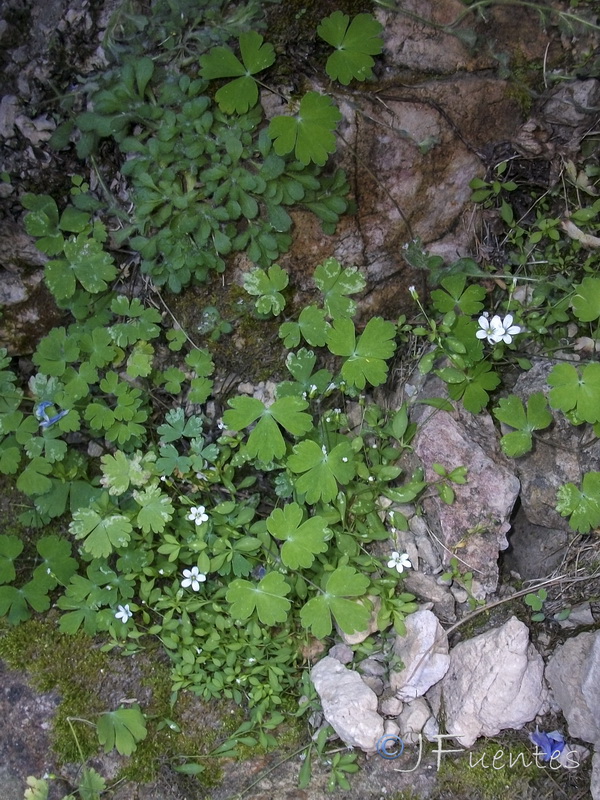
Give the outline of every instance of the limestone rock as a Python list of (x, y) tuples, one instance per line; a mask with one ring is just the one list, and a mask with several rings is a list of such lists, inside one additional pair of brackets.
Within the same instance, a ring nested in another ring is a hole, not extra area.
[(377, 742), (384, 733), (383, 720), (377, 712), (377, 696), (363, 681), (358, 673), (348, 669), (335, 659), (326, 656), (311, 669), (311, 679), (320, 698), (325, 718), (346, 745), (357, 747), (368, 753), (375, 753)]
[(543, 659), (529, 642), (529, 629), (515, 617), (511, 617), (505, 624), (457, 645), (450, 651), (450, 666), (441, 686), (446, 718), (447, 731), (458, 739), (464, 747), (470, 747), (480, 735), (493, 736), (506, 729), (520, 729), (545, 708), (547, 693), (543, 678)]
[(444, 411), (436, 411), (423, 419), (415, 441), (415, 452), (424, 465), (426, 479), (432, 481), (437, 478), (432, 466), (436, 462), (444, 465), (448, 471), (460, 466), (467, 467), (467, 484), (454, 486), (456, 501), (450, 506), (436, 497), (425, 501), (424, 505), (428, 521), (444, 545), (446, 563), (460, 544), (460, 558), (465, 570), (474, 572), (473, 594), (479, 598), (495, 590), (498, 581), (497, 552), (508, 547), (506, 535), (510, 528), (509, 517), (519, 493), (519, 482), (499, 453), (494, 451), (496, 438), (490, 416), (484, 413), (477, 416), (478, 432), (469, 429), (469, 423), (458, 413), (455, 417)]
[(401, 737), (405, 742), (412, 743), (417, 742), (419, 735), (428, 721), (432, 716), (431, 710), (427, 702), (422, 696), (411, 701), (405, 705), (398, 719)]
[(567, 721), (570, 735), (577, 738), (600, 745), (600, 631), (581, 633), (558, 646), (548, 662), (545, 675), (555, 699), (561, 708)]
[(433, 576), (418, 572), (410, 572), (404, 580), (404, 589), (426, 600), (433, 602), (436, 615), (443, 620), (448, 621), (455, 621), (456, 617), (455, 612), (455, 601), (449, 589), (439, 584)]
[(600, 753), (596, 752), (593, 757), (592, 764), (592, 771), (590, 788), (592, 800), (600, 800)]
[(403, 661), (404, 669), (390, 673), (390, 685), (398, 698), (405, 701), (421, 696), (432, 686), (443, 678), (449, 666), (448, 643), (446, 635), (435, 615), (431, 611), (422, 610), (409, 615), (405, 621), (407, 632), (406, 636), (397, 636), (394, 647), (394, 654)]

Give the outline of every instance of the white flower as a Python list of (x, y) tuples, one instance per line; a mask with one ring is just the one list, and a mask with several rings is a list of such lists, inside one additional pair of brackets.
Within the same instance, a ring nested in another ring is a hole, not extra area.
[(412, 567), (408, 554), (406, 553), (401, 554), (396, 551), (392, 551), (391, 558), (387, 565), (390, 569), (395, 568), (400, 575), (405, 569), (408, 569)]
[(408, 286), (408, 290), (412, 298), (416, 300), (418, 297), (418, 293), (414, 285)]
[(129, 604), (124, 605), (126, 606), (119, 605), (116, 614), (115, 612), (115, 617), (123, 623), (127, 623), (129, 619), (133, 616), (133, 612), (130, 609)]
[(205, 522), (208, 521), (209, 517), (205, 512), (205, 506), (199, 506), (197, 507), (192, 507), (188, 516), (187, 519), (191, 521), (194, 521), (196, 525), (200, 525)]
[(200, 584), (206, 581), (206, 574), (200, 573), (198, 567), (195, 566), (190, 569), (184, 569), (183, 572), (184, 580), (182, 580), (181, 585), (184, 588), (191, 587), (193, 591), (199, 591), (200, 587)]
[(487, 339), (488, 343), (493, 344), (503, 341), (509, 345), (512, 341), (512, 337), (522, 332), (520, 326), (513, 325), (513, 315), (507, 314), (502, 320), (499, 315), (495, 315), (489, 320), (487, 314), (483, 314), (478, 320), (480, 328), (476, 333), (476, 337), (480, 339)]

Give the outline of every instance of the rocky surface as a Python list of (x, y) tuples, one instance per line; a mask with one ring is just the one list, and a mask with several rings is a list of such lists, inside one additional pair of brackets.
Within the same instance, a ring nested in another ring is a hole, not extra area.
[(345, 667), (336, 659), (328, 656), (317, 663), (311, 671), (311, 679), (319, 696), (325, 718), (342, 740), (349, 746), (358, 747), (367, 753), (376, 753), (377, 745), (384, 732), (382, 719), (377, 713), (377, 696), (365, 683), (358, 673)]
[[(460, 0), (405, 0), (404, 14), (378, 9), (384, 27), (385, 51), (375, 85), (339, 92), (346, 143), (339, 151), (357, 202), (357, 215), (342, 220), (336, 236), (323, 236), (319, 223), (305, 212), (294, 212), (295, 245), (281, 261), (301, 287), (319, 260), (332, 255), (361, 267), (369, 280), (361, 313), (393, 316), (414, 310), (406, 288), (414, 282), (420, 288), (424, 276), (404, 263), (402, 246), (419, 235), (430, 251), (451, 259), (471, 253), (478, 223), (469, 200), (469, 183), (508, 156), (516, 173), (537, 166), (544, 187), (550, 185), (593, 125), (600, 100), (600, 80), (585, 78), (541, 92), (527, 111), (532, 96), (511, 75), (498, 75), (502, 57), (522, 66), (543, 62), (548, 68), (563, 62), (571, 48), (586, 48), (584, 37), (559, 35), (524, 7), (489, 7), (485, 17), (466, 17), (451, 34), (434, 26), (454, 21), (465, 9)], [(508, 728), (520, 729), (546, 708), (541, 657), (529, 642), (528, 628), (514, 618), (450, 648), (442, 628), (469, 613), (467, 590), (456, 581), (448, 588), (437, 581), (454, 553), (475, 574), (474, 592), (484, 598), (497, 588), (504, 549), (511, 545), (505, 564), (525, 579), (545, 577), (560, 565), (573, 536), (554, 508), (556, 487), (566, 481), (578, 482), (585, 470), (598, 467), (599, 447), (582, 447), (581, 431), (557, 419), (549, 430), (540, 432), (533, 453), (507, 465), (498, 448), (494, 422), (489, 416), (435, 413), (422, 428), (415, 446), (430, 478), (432, 462), (469, 468), (469, 485), (457, 488), (457, 503), (450, 508), (430, 498), (423, 517), (409, 514), (409, 531), (390, 532), (394, 548), (408, 553), (415, 568), (404, 584), (424, 606), (407, 620), (408, 638), (395, 640), (393, 653), (374, 653), (357, 664), (356, 648), (367, 632), (337, 646), (311, 670), (326, 716), (344, 742), (373, 754), (384, 729), (411, 743), (438, 733), (437, 719), (423, 693), (427, 692), (433, 708), (442, 693), (450, 727), (465, 745)], [(57, 154), (46, 146), (56, 122), (52, 112), (56, 92), (65, 92), (106, 62), (100, 43), (117, 1), (65, 0), (5, 0), (0, 15), (0, 161), (11, 182), (0, 182), (0, 300), (5, 307), (0, 336), (13, 354), (28, 356), (36, 339), (61, 319), (41, 281), (44, 259), (24, 233), (19, 198), (26, 191), (68, 192), (70, 176), (83, 170), (70, 148)], [(33, 690), (19, 673), (7, 672), (0, 663), (0, 798), (22, 800), (25, 776), (55, 769), (48, 733), (59, 697)], [(554, 649), (548, 645), (546, 677), (573, 735), (599, 746), (600, 645), (597, 631), (580, 634)], [(295, 789), (301, 762), (297, 757), (277, 767), (278, 755), (225, 764), (224, 785), (209, 792), (213, 800), (226, 800), (244, 789), (247, 800), (320, 800), (325, 794), (329, 771), (315, 764), (310, 789)], [(408, 790), (421, 799), (434, 795), (436, 780), (432, 757), (410, 776), (394, 772), (394, 764), (372, 754), (344, 797), (363, 800)], [(197, 793), (168, 778), (149, 786), (118, 786), (113, 800), (183, 800)], [(548, 391), (544, 381), (553, 364), (542, 361), (520, 377), (513, 391), (524, 398), (533, 391)], [(600, 754), (594, 754), (591, 796), (600, 800)], [(577, 624), (598, 625), (597, 607), (591, 606)], [(484, 36), (477, 48), (468, 46), (473, 35)], [(404, 669), (394, 669), (393, 656), (402, 660)], [(517, 495), (521, 508), (511, 516)], [(434, 28), (414, 17), (432, 20)]]
[(466, 467), (468, 474), (467, 484), (455, 486), (456, 502), (449, 506), (434, 496), (423, 502), (427, 517), (445, 553), (444, 561), (448, 563), (452, 555), (458, 555), (465, 569), (474, 573), (473, 592), (475, 596), (482, 597), (496, 589), (498, 578), (497, 560), (499, 551), (508, 548), (506, 535), (510, 529), (510, 516), (519, 493), (519, 481), (495, 451), (496, 436), (489, 416), (484, 412), (477, 417), (481, 431), (490, 433), (486, 447), (475, 441), (461, 419), (444, 411), (435, 411), (422, 418), (415, 443), (415, 452), (425, 466), (426, 480), (437, 480), (432, 464), (441, 463), (449, 471), (460, 466)]
[(529, 628), (513, 616), (505, 624), (458, 644), (450, 653), (450, 666), (441, 685), (441, 697), (445, 713), (447, 731), (452, 734), (466, 747), (471, 747), (479, 736), (493, 736), (506, 729), (519, 729), (546, 710), (546, 690), (543, 680), (544, 662), (529, 640)]
[(581, 633), (567, 640), (564, 644), (557, 647), (548, 662), (545, 673), (546, 678), (552, 691), (553, 697), (560, 707), (567, 721), (570, 735), (591, 743), (600, 744), (600, 631)]
[(405, 702), (424, 695), (435, 684), (443, 678), (449, 667), (448, 644), (447, 637), (437, 618), (431, 611), (423, 610), (409, 615), (406, 620), (406, 636), (396, 636), (394, 647), (394, 655), (401, 660), (403, 667), (400, 671), (391, 671), (390, 676), (390, 685), (397, 697)]

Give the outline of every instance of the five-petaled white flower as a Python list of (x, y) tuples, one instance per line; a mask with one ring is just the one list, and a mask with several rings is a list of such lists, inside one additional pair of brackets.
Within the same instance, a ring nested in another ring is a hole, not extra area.
[(130, 609), (129, 604), (124, 605), (126, 606), (119, 605), (116, 614), (115, 612), (115, 617), (123, 623), (127, 623), (129, 619), (133, 616), (133, 612)]
[(206, 575), (199, 572), (198, 566), (195, 566), (190, 569), (184, 569), (183, 572), (184, 580), (182, 580), (181, 585), (184, 588), (191, 587), (193, 591), (199, 591), (200, 587), (200, 584), (206, 581)]
[(395, 568), (400, 575), (404, 570), (412, 567), (409, 557), (407, 553), (403, 553), (401, 554), (396, 551), (392, 551), (391, 558), (387, 565), (389, 569)]
[(199, 506), (197, 507), (192, 507), (188, 516), (187, 519), (191, 521), (194, 521), (197, 526), (209, 520), (209, 516), (205, 513), (205, 506)]
[(476, 333), (476, 337), (480, 339), (487, 339), (488, 343), (495, 344), (501, 341), (510, 344), (514, 336), (522, 332), (521, 326), (513, 325), (513, 316), (509, 313), (502, 320), (499, 315), (494, 315), (490, 320), (487, 314), (483, 314), (478, 320), (480, 328)]

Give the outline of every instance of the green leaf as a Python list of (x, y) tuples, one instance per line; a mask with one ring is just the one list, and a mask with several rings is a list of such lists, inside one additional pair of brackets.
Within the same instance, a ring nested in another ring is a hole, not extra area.
[(132, 378), (142, 377), (146, 377), (151, 374), (154, 354), (154, 348), (150, 343), (141, 341), (135, 344), (126, 362), (126, 372), (128, 376)]
[(311, 416), (303, 411), (309, 406), (306, 401), (297, 397), (284, 397), (277, 400), (267, 409), (258, 399), (240, 396), (229, 401), (231, 408), (224, 413), (223, 422), (229, 428), (239, 431), (261, 417), (251, 434), (245, 447), (250, 457), (257, 457), (266, 463), (274, 458), (281, 458), (285, 453), (286, 448), (285, 441), (276, 422), (294, 435), (301, 435), (308, 432), (313, 425)]
[(38, 580), (51, 578), (52, 589), (58, 583), (65, 587), (78, 569), (78, 561), (71, 557), (71, 543), (65, 539), (55, 535), (51, 535), (40, 538), (35, 546), (43, 561), (36, 568), (33, 573), (33, 578)]
[(32, 359), (41, 372), (50, 376), (60, 376), (65, 372), (67, 363), (71, 363), (77, 361), (79, 357), (79, 348), (76, 337), (68, 336), (64, 327), (58, 327), (51, 330), (49, 334), (41, 340)]
[(106, 788), (106, 781), (97, 771), (90, 767), (83, 766), (81, 775), (78, 781), (78, 790), (82, 800), (97, 800)]
[(17, 537), (13, 535), (8, 535), (0, 534), (0, 583), (9, 583), (15, 579), (16, 574), (13, 563), (17, 557), (22, 551), (24, 546), (21, 540)]
[(45, 778), (39, 779), (33, 776), (28, 776), (26, 780), (27, 786), (28, 787), (25, 791), (24, 796), (24, 800), (47, 800), (49, 789), (48, 781)]
[(128, 456), (118, 449), (114, 455), (106, 454), (101, 459), (103, 477), (100, 480), (101, 485), (108, 490), (110, 495), (120, 495), (127, 491), (130, 485), (138, 487), (148, 483), (153, 473), (152, 464), (156, 458), (154, 454), (137, 451), (132, 455)]
[(384, 383), (387, 377), (388, 367), (385, 360), (391, 358), (396, 348), (394, 340), (396, 329), (393, 323), (386, 321), (379, 317), (370, 318), (357, 343), (355, 339), (355, 329), (352, 321), (345, 318), (336, 319), (328, 336), (328, 348), (334, 354), (348, 357), (341, 369), (342, 378), (351, 386), (363, 389), (368, 381), (373, 387)]
[(552, 415), (547, 409), (546, 398), (542, 392), (532, 394), (527, 402), (527, 413), (520, 398), (513, 395), (500, 400), (498, 407), (494, 409), (494, 415), (502, 422), (518, 430), (502, 437), (501, 444), (504, 453), (510, 457), (519, 457), (530, 451), (533, 443), (532, 436), (533, 431), (543, 429), (552, 423), (553, 419)]
[(83, 548), (95, 558), (108, 557), (114, 549), (126, 547), (130, 539), (132, 528), (131, 524), (127, 518), (120, 514), (113, 514), (103, 517), (95, 509), (82, 509), (74, 512), (72, 521), (69, 526), (70, 533), (77, 539), (84, 539)]
[(200, 348), (196, 348), (186, 355), (185, 360), (186, 364), (194, 371), (197, 376), (204, 377), (211, 375), (214, 370), (214, 364), (211, 355), (207, 350)]
[(42, 495), (49, 491), (52, 487), (52, 483), (48, 477), (52, 470), (52, 466), (44, 457), (34, 457), (22, 472), (17, 480), (17, 488), (24, 493), (28, 495)]
[(258, 102), (258, 87), (256, 81), (251, 76), (274, 64), (275, 54), (273, 45), (264, 43), (261, 35), (253, 31), (241, 33), (239, 39), (242, 63), (228, 47), (216, 47), (200, 58), (202, 77), (209, 80), (217, 78), (236, 77), (236, 80), (230, 82), (217, 91), (215, 97), (222, 111), (229, 113), (244, 114)]
[(339, 490), (338, 483), (344, 485), (350, 482), (354, 476), (355, 472), (354, 454), (349, 442), (342, 442), (328, 452), (325, 446), (320, 446), (312, 440), (305, 440), (294, 446), (292, 455), (288, 458), (287, 465), (290, 470), (295, 473), (304, 473), (295, 483), (297, 491), (305, 495), (306, 502), (313, 504), (321, 500), (325, 503), (333, 501), (336, 497)]
[(583, 478), (581, 489), (569, 482), (558, 489), (557, 496), (556, 510), (564, 517), (570, 516), (569, 525), (573, 530), (586, 533), (600, 525), (600, 472), (587, 472)]
[(102, 244), (87, 234), (83, 233), (66, 241), (64, 245), (64, 259), (48, 262), (45, 269), (45, 279), (49, 289), (59, 301), (71, 298), (76, 291), (76, 278), (86, 291), (93, 293), (101, 292), (106, 290), (109, 282), (116, 277), (117, 271), (112, 258), (109, 253), (104, 250)]
[(482, 301), (486, 295), (485, 289), (481, 286), (471, 285), (465, 289), (466, 279), (465, 275), (453, 275), (440, 280), (443, 290), (439, 289), (432, 291), (431, 296), (435, 308), (443, 314), (455, 310), (457, 306), (464, 314), (471, 315), (479, 313), (484, 307)]
[(97, 733), (100, 744), (104, 747), (105, 754), (116, 748), (121, 755), (131, 755), (137, 748), (137, 744), (145, 739), (147, 735), (144, 716), (139, 708), (132, 707), (128, 708), (121, 708), (115, 711), (102, 713), (97, 724)]
[(134, 491), (132, 496), (141, 508), (137, 515), (137, 525), (141, 528), (144, 533), (152, 532), (161, 533), (164, 529), (166, 525), (172, 518), (174, 513), (174, 509), (170, 499), (167, 495), (163, 494), (157, 486), (151, 486), (142, 492)]
[(267, 528), (272, 535), (285, 542), (281, 549), (281, 557), (284, 564), (292, 569), (307, 568), (311, 566), (316, 554), (326, 552), (327, 548), (326, 540), (331, 534), (326, 521), (323, 517), (317, 516), (312, 517), (302, 523), (303, 513), (301, 507), (296, 503), (287, 504), (283, 509), (275, 509), (266, 520)]
[(232, 618), (243, 620), (249, 618), (256, 610), (259, 619), (264, 625), (271, 626), (286, 621), (291, 604), (286, 598), (291, 590), (283, 576), (277, 572), (270, 572), (258, 584), (242, 579), (233, 580), (227, 591), (226, 598), (231, 605), (230, 611)]
[(307, 166), (311, 161), (321, 166), (325, 164), (329, 154), (335, 152), (336, 146), (334, 131), (341, 118), (341, 114), (330, 98), (315, 92), (309, 92), (302, 98), (298, 112), (295, 116), (275, 116), (268, 127), (268, 134), (274, 141), (274, 148), (277, 155), (285, 155), (294, 151), (296, 159)]
[(593, 277), (585, 277), (582, 282), (574, 287), (575, 292), (571, 300), (571, 302), (575, 316), (582, 322), (590, 322), (600, 318), (600, 279)]
[(284, 345), (289, 348), (297, 346), (300, 343), (301, 335), (307, 343), (313, 346), (324, 346), (326, 342), (328, 332), (330, 328), (329, 324), (325, 319), (325, 311), (316, 307), (311, 305), (302, 309), (297, 322), (288, 322), (281, 324), (279, 332), (279, 336), (284, 339)]
[(489, 400), (489, 392), (496, 388), (500, 382), (499, 376), (494, 372), (488, 362), (482, 361), (473, 368), (469, 368), (464, 372), (464, 381), (448, 384), (448, 393), (452, 400), (462, 399), (465, 408), (473, 414), (479, 413), (487, 404)]
[(356, 311), (356, 302), (347, 296), (364, 290), (366, 282), (364, 277), (357, 267), (342, 268), (339, 262), (334, 258), (328, 258), (314, 270), (314, 282), (322, 292), (325, 309), (328, 315), (333, 319), (341, 317), (353, 317)]
[(279, 265), (273, 264), (267, 272), (258, 268), (244, 275), (244, 288), (249, 294), (260, 297), (255, 304), (258, 311), (263, 314), (272, 313), (277, 316), (284, 309), (286, 301), (281, 292), (288, 284), (289, 276)]
[(372, 77), (372, 68), (375, 62), (371, 56), (382, 52), (383, 42), (381, 37), (382, 25), (370, 14), (358, 14), (349, 25), (349, 17), (338, 10), (322, 21), (317, 30), (317, 35), (337, 50), (327, 60), (326, 71), (333, 80), (337, 80), (344, 85), (348, 85), (352, 79), (363, 81)]
[(176, 408), (170, 410), (165, 417), (165, 422), (158, 427), (157, 431), (161, 438), (161, 442), (167, 443), (179, 440), (183, 438), (196, 438), (202, 436), (203, 426), (203, 421), (201, 417), (193, 415), (186, 422), (185, 415), (183, 408)]
[(579, 419), (593, 424), (600, 421), (600, 364), (592, 363), (585, 366), (580, 373), (572, 364), (562, 364), (555, 365), (548, 377), (548, 384), (553, 387), (549, 393), (549, 401), (551, 406), (565, 412), (574, 411)]
[(359, 631), (366, 631), (370, 617), (370, 610), (364, 605), (347, 598), (360, 597), (366, 593), (369, 583), (369, 578), (358, 573), (352, 566), (340, 566), (326, 578), (322, 593), (308, 601), (301, 609), (300, 617), (303, 627), (310, 629), (315, 637), (321, 639), (330, 635), (332, 630), (332, 616), (343, 631), (350, 634)]

